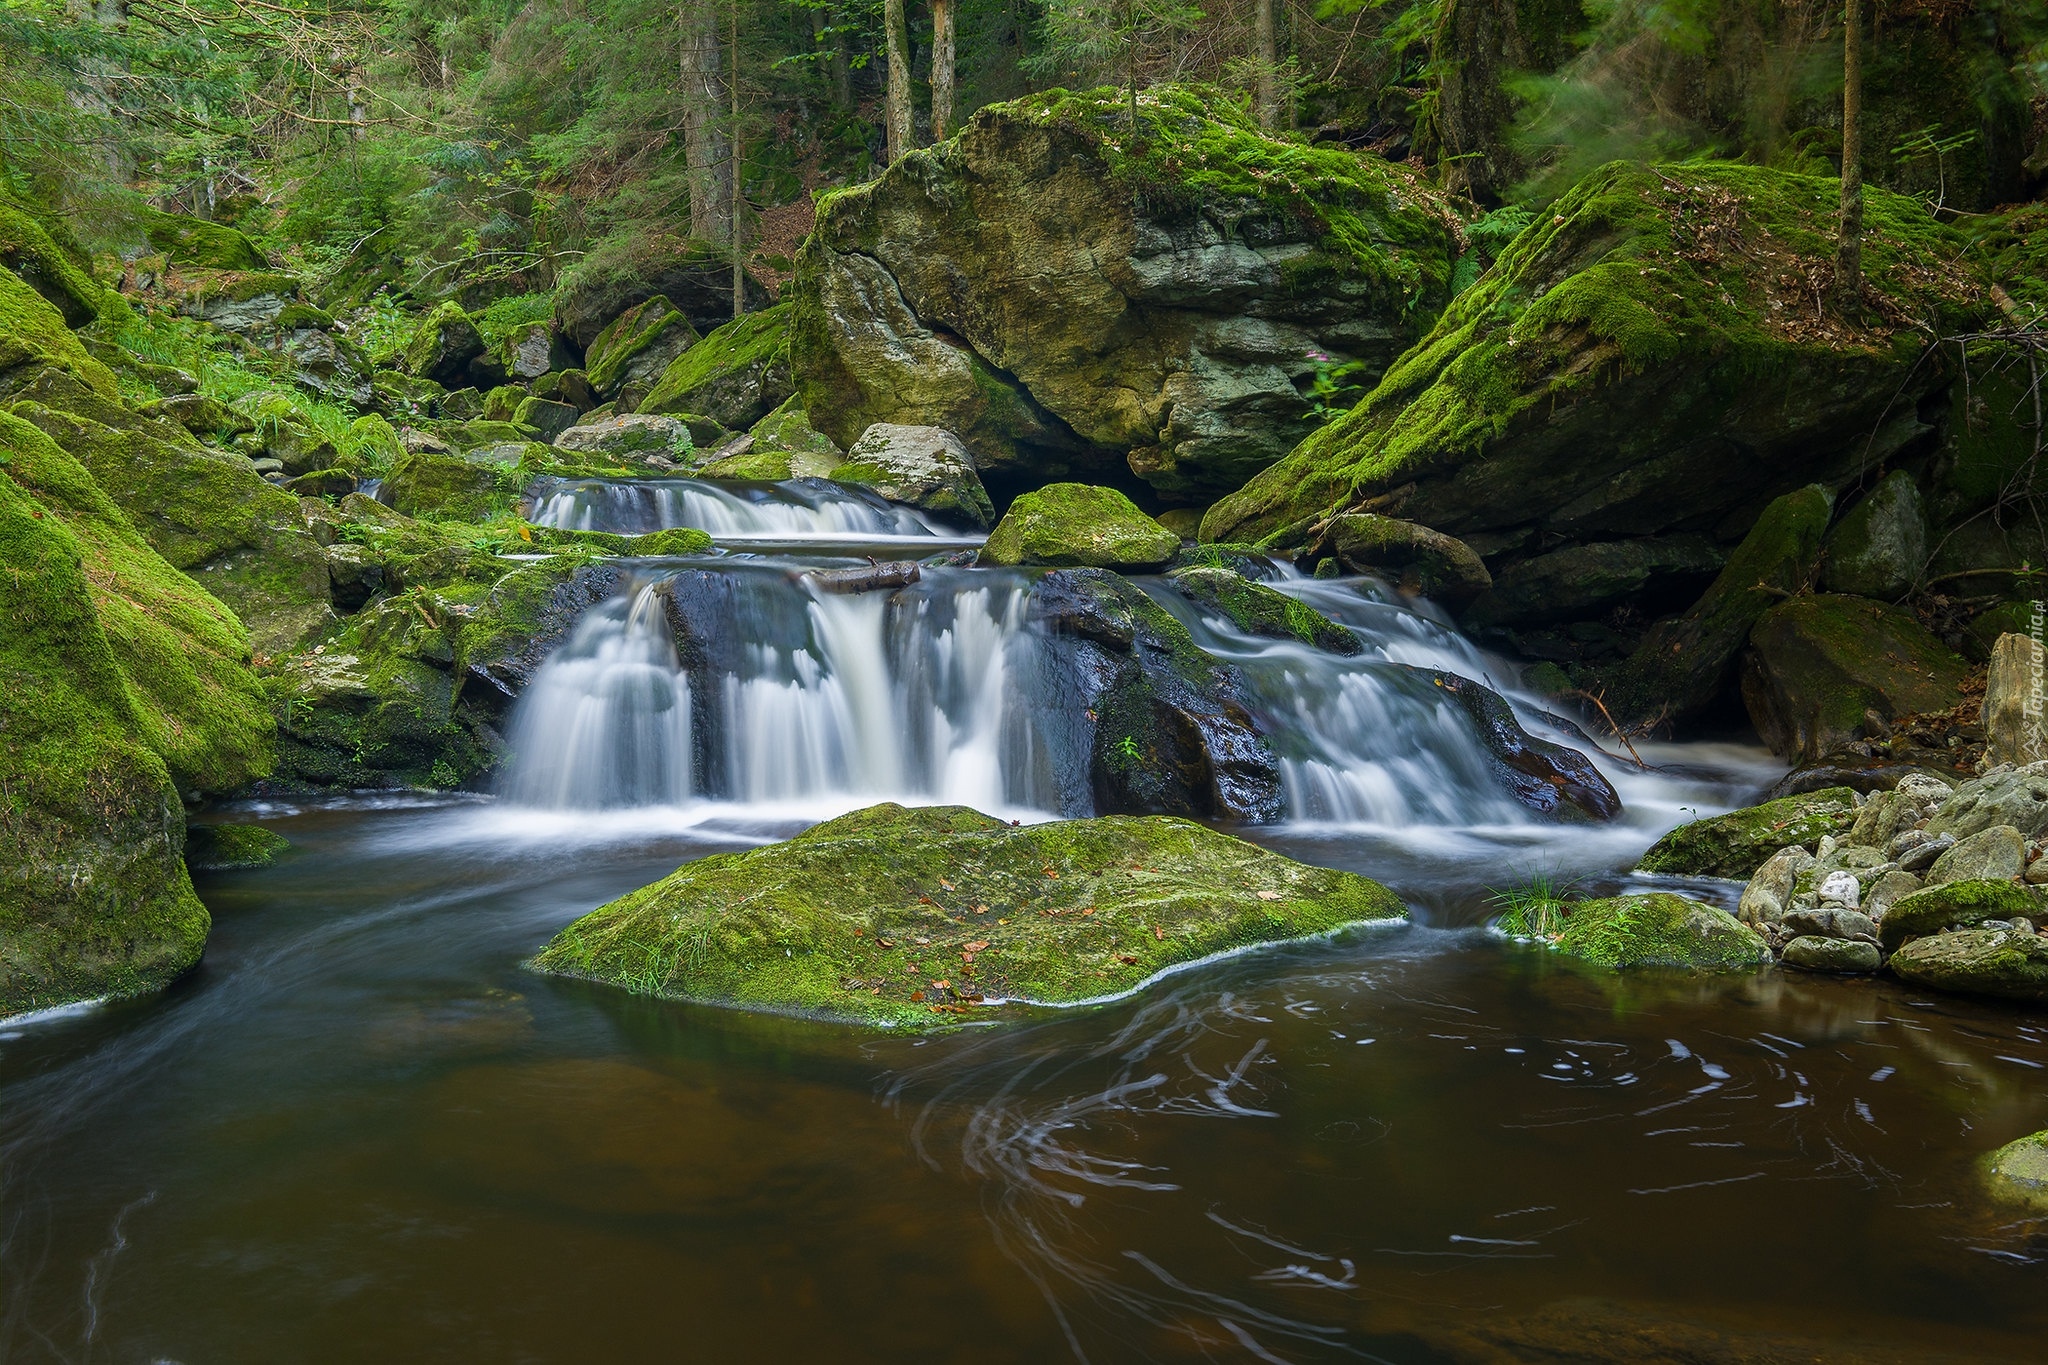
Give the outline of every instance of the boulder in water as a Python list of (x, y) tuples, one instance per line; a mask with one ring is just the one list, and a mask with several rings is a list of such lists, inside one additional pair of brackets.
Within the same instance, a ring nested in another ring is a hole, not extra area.
[(1097, 567), (1139, 572), (1161, 568), (1180, 548), (1179, 539), (1142, 512), (1119, 491), (1085, 484), (1059, 483), (1024, 494), (1013, 502), (982, 548), (978, 562), (991, 565), (1045, 565), (1061, 567)]
[(788, 305), (777, 305), (718, 326), (672, 361), (635, 409), (640, 412), (677, 415), (696, 414), (712, 419), (724, 428), (745, 431), (792, 397), (787, 331)]
[(1170, 580), (1191, 601), (1224, 617), (1246, 634), (1293, 641), (1340, 655), (1358, 655), (1364, 648), (1355, 634), (1309, 605), (1226, 568), (1194, 566), (1172, 570)]
[(1774, 752), (1811, 762), (1868, 733), (1885, 734), (1891, 718), (1904, 714), (1946, 710), (1956, 705), (1969, 666), (1905, 612), (1882, 603), (1832, 594), (1793, 597), (1764, 612), (1752, 630), (1742, 673), (1742, 696), (1755, 728)]
[(236, 823), (211, 826), (188, 826), (185, 853), (186, 866), (194, 870), (226, 870), (266, 866), (291, 847), (289, 839), (257, 824)]
[(1564, 904), (1561, 928), (1552, 943), (1555, 950), (1605, 968), (1618, 970), (1657, 967), (1723, 972), (1753, 970), (1771, 962), (1770, 948), (1759, 934), (1724, 911), (1665, 891)]
[(973, 456), (957, 435), (938, 427), (878, 423), (869, 427), (847, 452), (846, 459), (828, 475), (833, 481), (868, 486), (885, 498), (981, 529), (995, 522), (994, 509), (978, 473)]
[(1490, 758), (1495, 777), (1519, 802), (1536, 812), (1553, 818), (1607, 820), (1620, 815), (1622, 808), (1618, 794), (1592, 763), (1579, 751), (1527, 734), (1507, 701), (1490, 689), (1456, 674), (1424, 669), (1434, 686), (1448, 693), (1467, 714)]
[(1894, 974), (1915, 984), (1954, 993), (2033, 1003), (2048, 1003), (2048, 939), (2034, 932), (2007, 927), (1963, 929), (1916, 939), (1895, 951), (1887, 964)]
[(561, 931), (532, 962), (542, 971), (597, 980), (645, 995), (910, 1029), (942, 1027), (1003, 1004), (1070, 1004), (1130, 992), (1170, 968), (1227, 950), (1324, 933), (1349, 923), (1399, 918), (1404, 909), (1391, 891), (1359, 875), (1303, 865), (1187, 820), (1122, 816), (1018, 826), (961, 807), (907, 808), (887, 803), (831, 820), (781, 844), (695, 860), (661, 881), (602, 906)]
[(954, 140), (903, 156), (874, 181), (823, 197), (791, 285), (794, 366), (814, 421), (844, 444), (874, 422), (934, 424), (962, 434), (991, 482), (1101, 477), (1121, 465), (1182, 502), (1227, 492), (1282, 455), (1309, 431), (1317, 367), (1359, 361), (1369, 381), (1391, 363), (1447, 292), (1456, 245), (1449, 206), (1421, 174), (1378, 157), (1267, 136), (1243, 110), (1196, 90), (1158, 85), (1139, 96), (1133, 136), (1124, 100), (1113, 91), (1050, 91), (978, 110)]
[(1983, 1174), (1986, 1188), (1995, 1199), (2027, 1207), (2039, 1214), (2048, 1214), (2048, 1129), (2015, 1140), (1991, 1153), (1983, 1162)]
[(1104, 812), (1167, 813), (1263, 822), (1279, 819), (1285, 808), (1278, 761), (1242, 700), (1238, 671), (1200, 650), (1185, 627), (1151, 599), (1113, 573), (1093, 568), (1048, 573), (1032, 590), (1030, 617), (1065, 642), (1064, 660), (1080, 700), (1095, 716), (1089, 754), (1089, 784), (1095, 809)]
[(2003, 921), (2039, 912), (2040, 903), (2028, 888), (2010, 881), (1964, 880), (1938, 885), (1906, 895), (1891, 904), (1879, 924), (1880, 943), (1888, 952), (1900, 949), (1910, 939), (1979, 924), (1988, 919)]
[(1844, 786), (1784, 798), (1677, 826), (1658, 841), (1641, 859), (1636, 871), (1673, 875), (1748, 879), (1783, 848), (1815, 844), (1824, 836), (1843, 834), (1853, 826), (1858, 814), (1855, 792)]
[(1786, 965), (1813, 972), (1832, 974), (1864, 974), (1877, 971), (1882, 964), (1882, 955), (1877, 945), (1869, 942), (1827, 936), (1801, 935), (1787, 942), (1783, 952), (1783, 960)]

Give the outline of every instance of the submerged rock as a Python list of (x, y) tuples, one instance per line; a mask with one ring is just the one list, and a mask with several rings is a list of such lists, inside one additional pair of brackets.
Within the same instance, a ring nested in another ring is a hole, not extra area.
[(1936, 934), (1908, 942), (1890, 957), (1889, 969), (1904, 980), (1948, 992), (2035, 1003), (2048, 1003), (2048, 939), (2028, 930), (1975, 928)]
[(1305, 603), (1226, 568), (1193, 566), (1174, 570), (1168, 578), (1191, 601), (1222, 616), (1246, 634), (1297, 642), (1335, 654), (1353, 656), (1365, 649), (1356, 634)]
[(1141, 511), (1118, 491), (1086, 484), (1058, 483), (1018, 496), (979, 552), (979, 563), (994, 565), (1046, 565), (1060, 567), (1098, 567), (1141, 572), (1162, 567), (1180, 547), (1179, 539)]
[(1621, 814), (1622, 806), (1617, 793), (1586, 756), (1573, 749), (1526, 733), (1508, 702), (1497, 693), (1457, 674), (1425, 669), (1434, 685), (1450, 694), (1466, 712), (1489, 755), (1495, 776), (1512, 795), (1530, 809), (1556, 818), (1606, 820)]
[(912, 1029), (940, 1027), (999, 1002), (1071, 1004), (1128, 991), (1168, 968), (1230, 949), (1322, 933), (1349, 923), (1399, 918), (1404, 908), (1386, 888), (1355, 874), (1308, 867), (1186, 820), (1118, 816), (1017, 827), (962, 807), (908, 809), (888, 803), (828, 821), (787, 842), (687, 863), (668, 878), (605, 905), (563, 930), (533, 961), (539, 970), (601, 981), (645, 995)]
[(291, 847), (289, 840), (273, 831), (256, 824), (228, 824), (215, 826), (192, 826), (188, 828), (185, 855), (187, 866), (194, 870), (224, 870), (265, 866)]
[(1856, 793), (1844, 786), (1779, 799), (1679, 826), (1662, 837), (1640, 860), (1637, 871), (1685, 876), (1749, 878), (1786, 846), (1814, 844), (1824, 836), (1840, 835), (1852, 827), (1857, 817)]

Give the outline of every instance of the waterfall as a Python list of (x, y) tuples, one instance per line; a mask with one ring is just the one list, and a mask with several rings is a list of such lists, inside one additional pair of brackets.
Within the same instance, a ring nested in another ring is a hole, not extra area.
[(681, 478), (653, 480), (565, 480), (538, 498), (530, 518), (533, 524), (561, 529), (638, 534), (679, 527), (698, 528), (722, 540), (747, 537), (807, 541), (948, 537), (953, 535), (913, 509), (893, 504), (865, 489), (816, 479), (799, 479), (776, 484), (738, 484)]

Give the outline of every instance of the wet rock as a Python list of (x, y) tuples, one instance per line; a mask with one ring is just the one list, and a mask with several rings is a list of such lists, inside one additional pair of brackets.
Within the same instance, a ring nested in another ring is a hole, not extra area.
[(671, 364), (701, 339), (689, 319), (665, 297), (657, 295), (625, 310), (599, 333), (586, 349), (585, 370), (590, 387), (601, 397), (616, 397), (627, 384), (641, 383), (651, 390)]
[(2048, 834), (2048, 761), (2019, 767), (1999, 767), (1963, 784), (1940, 805), (1925, 827), (1930, 835), (1948, 834), (1960, 838), (1997, 825), (2012, 825), (2030, 839)]
[(937, 427), (878, 423), (868, 427), (829, 476), (833, 481), (868, 486), (884, 497), (981, 530), (995, 521), (994, 509), (967, 446), (953, 433)]
[(1858, 812), (1854, 792), (1847, 788), (1832, 788), (1789, 797), (1683, 825), (1667, 834), (1644, 855), (1636, 870), (1686, 876), (1749, 877), (1776, 851), (1790, 845), (1805, 845), (1852, 828)]
[(1957, 881), (1921, 890), (1893, 902), (1880, 923), (1880, 941), (1888, 951), (1897, 950), (1911, 938), (1939, 933), (1962, 926), (1979, 924), (1986, 919), (2007, 919), (2034, 911), (2038, 903), (2027, 889), (2008, 881)]
[(185, 852), (186, 865), (193, 870), (213, 871), (266, 866), (291, 847), (289, 839), (257, 824), (225, 824), (213, 826), (192, 826), (188, 828)]
[(965, 808), (882, 805), (825, 822), (784, 843), (688, 862), (670, 877), (601, 907), (563, 930), (534, 960), (541, 971), (588, 978), (659, 996), (911, 1029), (949, 1026), (988, 1001), (1069, 1003), (1132, 989), (1166, 969), (1228, 948), (1319, 933), (1352, 922), (1398, 918), (1404, 908), (1386, 888), (1355, 874), (1308, 867), (1186, 820), (1122, 816), (1015, 826)]
[(1414, 522), (1374, 514), (1354, 513), (1333, 519), (1323, 545), (1334, 550), (1342, 563), (1354, 571), (1381, 573), (1410, 595), (1422, 595), (1458, 606), (1487, 591), (1493, 581), (1478, 554), (1462, 541)]
[(1979, 929), (1962, 930), (1918, 938), (1898, 949), (1887, 963), (1895, 975), (1916, 984), (1955, 993), (2035, 1003), (2048, 1003), (2048, 938), (2007, 929)]
[(1659, 892), (1566, 905), (1562, 930), (1554, 944), (1556, 950), (1611, 969), (1665, 967), (1717, 972), (1749, 971), (1770, 963), (1770, 951), (1761, 935), (1722, 910), (1669, 893)]
[(993, 565), (1031, 564), (1064, 567), (1102, 567), (1141, 572), (1160, 568), (1180, 548), (1178, 539), (1115, 490), (1082, 484), (1052, 484), (1016, 498), (983, 546), (978, 562)]
[(1901, 870), (1911, 873), (1927, 872), (1938, 859), (1956, 844), (1955, 837), (1947, 834), (1930, 835), (1922, 831), (1912, 831), (1920, 836), (1898, 854), (1898, 859)]
[(1774, 752), (1812, 761), (1864, 735), (1888, 733), (1889, 720), (1903, 714), (1942, 710), (1956, 705), (1968, 665), (1902, 610), (1864, 599), (1827, 595), (1794, 597), (1764, 612), (1752, 632), (1742, 675), (1743, 701), (1757, 730)]
[(1792, 902), (1795, 885), (1801, 874), (1814, 867), (1816, 862), (1812, 854), (1802, 847), (1794, 845), (1781, 849), (1767, 858), (1750, 879), (1740, 898), (1737, 914), (1740, 921), (1756, 929), (1782, 920)]
[(1987, 755), (1993, 764), (2029, 764), (2048, 759), (2048, 694), (2048, 650), (2029, 636), (2007, 633), (1999, 637), (1991, 652), (1981, 716), (1987, 735)]
[(1933, 885), (1956, 881), (2009, 881), (2019, 877), (2025, 865), (2026, 844), (2023, 836), (2013, 826), (2001, 825), (1984, 830), (1961, 840), (1940, 854), (1931, 866), (1927, 879)]
[(918, 582), (921, 577), (920, 565), (914, 561), (890, 561), (863, 567), (814, 571), (803, 575), (804, 580), (827, 592), (853, 594), (882, 590), (893, 590)]
[(1638, 604), (1684, 591), (1679, 603), (1691, 600), (1708, 587), (1727, 559), (1706, 537), (1692, 535), (1574, 545), (1514, 564), (1493, 580), (1492, 585), (1461, 616), (1470, 626), (1551, 624), (1597, 616), (1622, 603)]
[(1225, 544), (1182, 545), (1167, 563), (1166, 568), (1169, 573), (1186, 568), (1206, 568), (1223, 569), (1255, 582), (1270, 582), (1284, 577), (1280, 568), (1273, 559), (1252, 546)]
[(581, 413), (572, 405), (536, 397), (528, 397), (520, 403), (514, 414), (515, 425), (533, 428), (542, 442), (551, 444), (563, 433), (576, 426), (581, 419)]
[(1882, 921), (1892, 904), (1906, 896), (1923, 889), (1922, 879), (1909, 871), (1899, 870), (1886, 873), (1876, 879), (1866, 892), (1863, 904), (1864, 913), (1875, 921)]
[(1192, 602), (1228, 619), (1236, 628), (1248, 634), (1276, 639), (1290, 640), (1341, 655), (1358, 655), (1364, 648), (1355, 634), (1304, 603), (1225, 568), (1190, 567), (1172, 570), (1169, 580)]
[(1902, 470), (1891, 473), (1842, 517), (1826, 539), (1820, 584), (1829, 592), (1894, 601), (1912, 587), (1927, 563), (1927, 517), (1914, 479)]
[(1819, 908), (1790, 910), (1782, 920), (1785, 932), (1795, 936), (1809, 936), (1829, 939), (1864, 940), (1875, 946), (1879, 942), (1876, 923), (1868, 916), (1853, 909), (1825, 905)]
[(419, 325), (405, 347), (404, 359), (407, 372), (416, 377), (430, 380), (449, 388), (459, 388), (469, 384), (470, 362), (484, 355), (487, 348), (483, 337), (467, 314), (454, 302), (446, 302), (436, 307)]
[(559, 432), (551, 443), (559, 450), (581, 454), (597, 454), (614, 457), (628, 457), (658, 454), (674, 457), (691, 450), (692, 440), (688, 427), (677, 418), (645, 414), (625, 414), (572, 426)]
[(1265, 822), (1278, 819), (1285, 808), (1278, 761), (1243, 702), (1237, 670), (1200, 650), (1183, 625), (1139, 590), (1103, 569), (1078, 569), (1046, 574), (1032, 590), (1030, 616), (1056, 637), (1066, 637), (1065, 666), (1081, 704), (1096, 714), (1087, 761), (1089, 791), (1097, 811), (1185, 814)]
[(1785, 946), (1782, 960), (1788, 966), (1815, 972), (1843, 974), (1863, 974), (1877, 971), (1882, 964), (1881, 952), (1875, 943), (1838, 937), (1801, 936), (1791, 939)]
[(1620, 814), (1623, 806), (1613, 788), (1582, 753), (1526, 733), (1506, 700), (1491, 690), (1458, 675), (1423, 669), (1435, 686), (1447, 692), (1466, 711), (1490, 757), (1495, 776), (1510, 793), (1532, 810), (1557, 818), (1607, 820)]
[(2048, 1214), (2048, 1129), (2018, 1139), (2001, 1147), (1984, 1159), (1983, 1174), (1986, 1189), (1995, 1199), (2029, 1208), (2040, 1214)]

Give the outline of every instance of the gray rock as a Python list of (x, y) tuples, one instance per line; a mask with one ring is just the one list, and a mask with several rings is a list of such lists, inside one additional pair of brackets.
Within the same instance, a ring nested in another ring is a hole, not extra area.
[(1925, 827), (1930, 834), (1952, 834), (1959, 839), (1996, 825), (2012, 825), (2029, 838), (2048, 833), (2048, 761), (2018, 767), (2000, 766), (1963, 785), (1942, 802)]
[(1898, 900), (1922, 889), (1924, 884), (1921, 878), (1908, 871), (1892, 871), (1875, 880), (1867, 890), (1863, 902), (1863, 913), (1873, 920), (1882, 920), (1889, 907)]
[(1898, 793), (1909, 796), (1924, 807), (1936, 807), (1955, 792), (1953, 785), (1931, 774), (1920, 772), (1913, 772), (1900, 779), (1894, 788)]
[(1832, 907), (1823, 907), (1812, 910), (1793, 910), (1784, 917), (1783, 926), (1789, 935), (1851, 940), (1866, 940), (1874, 945), (1878, 943), (1877, 926), (1871, 918), (1857, 911)]
[(2048, 1002), (2048, 938), (2002, 928), (1961, 930), (1922, 937), (1904, 945), (1889, 960), (1893, 973), (1916, 984), (1959, 993), (2038, 1003)]
[(1902, 470), (1893, 472), (1842, 517), (1826, 539), (1822, 583), (1826, 591), (1880, 599), (1895, 599), (1912, 586), (1927, 559), (1927, 519), (1917, 487), (1912, 477)]
[(692, 439), (688, 424), (673, 417), (645, 414), (625, 414), (573, 426), (559, 433), (552, 443), (557, 449), (574, 452), (613, 455), (671, 454), (692, 449)]
[(1895, 790), (1874, 794), (1861, 809), (1848, 837), (1850, 842), (1886, 850), (1901, 831), (1909, 831), (1923, 817), (1924, 811), (1912, 795)]
[(993, 505), (983, 486), (973, 455), (957, 435), (940, 427), (876, 422), (868, 427), (848, 451), (845, 463), (833, 471), (834, 480), (869, 486), (885, 498), (980, 527), (990, 526), (995, 520)]
[(1821, 903), (1853, 909), (1861, 902), (1861, 886), (1854, 873), (1838, 870), (1829, 872), (1820, 882), (1816, 889)]
[(1737, 917), (1744, 923), (1756, 928), (1782, 919), (1792, 898), (1794, 886), (1799, 875), (1813, 867), (1816, 860), (1803, 847), (1791, 846), (1780, 850), (1767, 859), (1751, 878), (1740, 899)]
[(507, 339), (505, 345), (505, 368), (510, 378), (521, 381), (530, 381), (550, 372), (573, 368), (576, 361), (558, 335), (546, 323), (535, 323), (515, 330)]
[(1885, 845), (1887, 856), (1892, 860), (1899, 860), (1907, 853), (1927, 842), (1930, 837), (1923, 830), (1908, 828), (1896, 833)]
[(1799, 936), (1786, 943), (1782, 958), (1786, 965), (1809, 971), (1842, 974), (1862, 974), (1876, 971), (1882, 964), (1881, 953), (1876, 944), (1862, 941), (1813, 936)]
[(1901, 870), (1914, 873), (1922, 872), (1932, 867), (1939, 858), (1956, 844), (1955, 836), (1944, 835), (1926, 836), (1897, 859)]
[(2048, 670), (2048, 652), (2041, 643), (2025, 635), (2007, 633), (1998, 639), (1991, 653), (1981, 716), (1986, 732), (1988, 758), (1995, 764), (2032, 764), (2048, 758)]
[(1962, 839), (1935, 860), (1927, 879), (1933, 885), (1957, 881), (2008, 881), (2019, 877), (2024, 868), (2025, 842), (2019, 830), (2009, 825), (1997, 825)]

